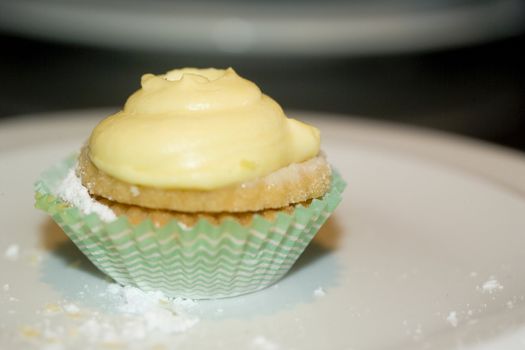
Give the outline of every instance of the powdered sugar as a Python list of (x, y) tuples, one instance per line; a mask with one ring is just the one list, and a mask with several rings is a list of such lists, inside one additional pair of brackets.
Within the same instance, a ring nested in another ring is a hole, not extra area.
[(63, 307), (66, 312), (70, 314), (75, 314), (80, 312), (80, 308), (74, 304), (70, 303), (71, 304), (67, 304)]
[(491, 294), (499, 290), (502, 290), (504, 287), (500, 284), (498, 280), (493, 277), (491, 277), (485, 282), (484, 282), (480, 289), (483, 293), (487, 293)]
[(18, 259), (20, 250), (19, 246), (16, 244), (10, 244), (5, 251), (4, 255), (6, 259), (13, 261), (15, 261)]
[[(22, 327), (21, 334), (29, 341), (38, 343), (40, 347), (51, 345), (59, 345), (65, 348), (100, 348), (104, 345), (110, 344), (117, 348), (127, 348), (132, 349), (151, 348), (160, 344), (165, 341), (170, 343), (174, 340), (173, 336), (188, 330), (199, 322), (198, 318), (189, 314), (190, 309), (198, 306), (193, 300), (178, 298), (168, 298), (161, 292), (144, 292), (137, 288), (129, 286), (123, 287), (117, 284), (111, 284), (99, 296), (104, 297), (117, 313), (107, 313), (84, 308), (77, 304), (65, 301), (49, 304), (39, 313), (43, 318), (34, 324)], [(67, 317), (67, 326), (59, 319)], [(48, 313), (48, 309), (54, 312)]]
[(138, 187), (136, 186), (130, 186), (129, 190), (132, 195), (132, 196), (136, 197), (140, 195), (140, 191)]
[(255, 337), (254, 337), (252, 341), (252, 349), (269, 350), (278, 350), (280, 347), (275, 343), (266, 338), (266, 337), (260, 335)]
[(448, 315), (446, 319), (447, 322), (453, 327), (457, 327), (459, 322), (457, 316), (457, 312), (455, 311), (451, 311)]
[(104, 221), (109, 222), (115, 220), (116, 216), (112, 210), (106, 206), (96, 201), (90, 196), (88, 191), (82, 184), (80, 179), (75, 172), (75, 167), (73, 167), (68, 173), (56, 190), (56, 195), (77, 208), (86, 215), (88, 214), (95, 213)]
[(134, 287), (129, 286), (123, 287), (117, 284), (112, 284), (107, 287), (108, 296), (114, 299), (116, 308), (124, 318), (119, 322), (111, 322), (91, 317), (80, 325), (79, 330), (85, 337), (92, 339), (98, 339), (103, 342), (128, 343), (135, 340), (142, 340), (151, 335), (169, 335), (184, 332), (191, 328), (200, 320), (196, 317), (187, 315), (186, 310), (197, 305), (193, 300), (178, 298), (168, 298), (161, 291), (146, 292)]
[(137, 288), (129, 286), (123, 287), (113, 283), (110, 288), (112, 294), (117, 296), (120, 300), (118, 310), (127, 314), (142, 315), (141, 323), (137, 326), (147, 332), (159, 331), (163, 333), (178, 333), (183, 332), (192, 327), (198, 322), (198, 318), (187, 316), (184, 311), (197, 305), (192, 299), (174, 298), (169, 298), (159, 291), (145, 292)]
[(319, 287), (315, 289), (313, 293), (315, 297), (324, 297), (326, 295), (326, 291), (321, 287)]

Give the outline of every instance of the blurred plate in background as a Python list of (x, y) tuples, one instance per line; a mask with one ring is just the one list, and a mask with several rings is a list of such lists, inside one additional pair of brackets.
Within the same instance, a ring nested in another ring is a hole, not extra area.
[(28, 36), (87, 45), (111, 47), (149, 49), (179, 52), (212, 52), (278, 55), (321, 55), (326, 56), (417, 51), (479, 43), (516, 34), (523, 29), (525, 21), (525, 3), (520, 0), (390, 1), (385, 0), (367, 1), (362, 0), (346, 1), (258, 1), (244, 2), (235, 0), (209, 1), (167, 1), (79, 0), (75, 1), (55, 0), (9, 0), (0, 2), (0, 29)]

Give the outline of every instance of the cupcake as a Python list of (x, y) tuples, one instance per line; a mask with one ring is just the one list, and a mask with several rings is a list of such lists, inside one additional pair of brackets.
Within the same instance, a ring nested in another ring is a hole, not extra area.
[(194, 298), (216, 298), (233, 296), (259, 290), (277, 281), (287, 272), (340, 201), (344, 183), (336, 172), (332, 170), (320, 148), (320, 133), (314, 127), (286, 117), (280, 106), (253, 83), (240, 77), (234, 70), (184, 68), (170, 71), (163, 75), (145, 74), (141, 80), (141, 88), (129, 97), (122, 110), (99, 123), (80, 151), (44, 173), (36, 185), (36, 207), (47, 211), (85, 255), (101, 270), (120, 284), (136, 286), (144, 290), (159, 290), (170, 296)]

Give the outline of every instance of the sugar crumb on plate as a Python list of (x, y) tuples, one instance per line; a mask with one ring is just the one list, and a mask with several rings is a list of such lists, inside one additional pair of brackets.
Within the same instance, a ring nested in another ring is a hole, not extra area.
[(324, 297), (326, 294), (326, 292), (323, 287), (319, 286), (321, 287), (316, 288), (313, 292), (314, 296), (317, 297)]
[(72, 303), (71, 303), (64, 305), (63, 310), (70, 314), (75, 314), (80, 312), (80, 308), (76, 305)]
[(457, 316), (457, 312), (455, 311), (450, 311), (446, 319), (447, 322), (453, 327), (457, 327), (459, 322)]
[(12, 261), (16, 261), (19, 257), (20, 252), (20, 248), (18, 244), (10, 244), (6, 249), (4, 254), (5, 258)]
[(252, 348), (254, 349), (267, 350), (276, 350), (280, 349), (279, 345), (261, 335), (257, 335), (259, 336), (254, 337), (252, 341)]
[(492, 294), (493, 293), (503, 289), (504, 288), (502, 284), (495, 278), (492, 275), (487, 281), (486, 280), (480, 288), (478, 285), (477, 289), (484, 293)]
[[(38, 313), (34, 323), (27, 326), (39, 332), (42, 336), (30, 341), (37, 341), (40, 348), (57, 341), (66, 348), (75, 348), (81, 345), (88, 345), (88, 348), (100, 348), (110, 343), (119, 348), (139, 349), (148, 348), (177, 334), (187, 331), (199, 322), (198, 318), (188, 312), (192, 308), (196, 307), (197, 303), (190, 299), (166, 297), (161, 291), (146, 292), (134, 287), (119, 285), (114, 283), (109, 285), (99, 296), (105, 298), (114, 312), (102, 312), (84, 307), (66, 300), (61, 300), (45, 305), (42, 312)], [(63, 325), (63, 317), (67, 317), (67, 327)]]

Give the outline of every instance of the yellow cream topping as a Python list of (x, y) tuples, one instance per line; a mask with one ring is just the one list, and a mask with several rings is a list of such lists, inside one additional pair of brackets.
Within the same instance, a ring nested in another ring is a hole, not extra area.
[(170, 71), (164, 75), (142, 75), (141, 88), (129, 97), (122, 111), (110, 116), (97, 125), (89, 139), (90, 158), (96, 167), (117, 179), (131, 184), (162, 188), (210, 190), (244, 182), (267, 175), (290, 164), (304, 161), (317, 155), (320, 147), (320, 138), (318, 129), (285, 116), (281, 107), (271, 98), (263, 94), (255, 84), (237, 75), (234, 70), (184, 68)]

